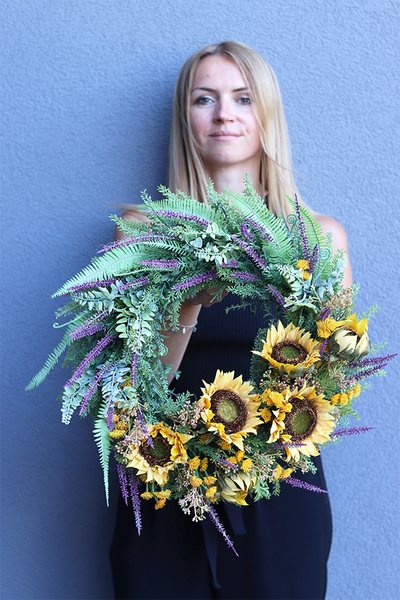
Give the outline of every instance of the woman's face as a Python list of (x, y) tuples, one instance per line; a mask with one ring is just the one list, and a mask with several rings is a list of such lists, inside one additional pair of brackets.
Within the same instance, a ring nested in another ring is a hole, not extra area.
[(200, 153), (204, 161), (206, 169), (212, 172), (217, 168), (237, 165), (244, 172), (249, 172), (259, 167), (261, 158), (261, 147), (259, 126), (254, 112), (249, 88), (236, 64), (225, 56), (211, 55), (200, 60), (196, 69), (191, 94), (191, 106), (190, 115), (192, 131)]

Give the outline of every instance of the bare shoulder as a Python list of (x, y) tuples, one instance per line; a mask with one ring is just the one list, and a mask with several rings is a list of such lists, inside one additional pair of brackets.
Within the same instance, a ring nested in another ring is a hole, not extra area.
[[(148, 222), (147, 216), (141, 211), (139, 207), (132, 207), (131, 209), (127, 210), (121, 215), (121, 219), (126, 220), (137, 222)], [(114, 240), (118, 240), (122, 239), (127, 236), (116, 226), (114, 236)]]
[(316, 221), (320, 223), (325, 233), (332, 233), (332, 244), (335, 249), (342, 249), (347, 250), (348, 245), (346, 232), (343, 227), (339, 222), (332, 218), (326, 215), (316, 214), (315, 217)]

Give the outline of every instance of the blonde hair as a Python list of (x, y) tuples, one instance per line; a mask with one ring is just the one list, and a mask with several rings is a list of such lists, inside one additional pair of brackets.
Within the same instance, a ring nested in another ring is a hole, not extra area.
[(200, 60), (211, 55), (225, 56), (235, 62), (240, 70), (250, 89), (255, 113), (259, 124), (262, 153), (260, 169), (260, 178), (264, 195), (268, 193), (268, 201), (269, 209), (276, 214), (287, 216), (292, 210), (285, 195), (300, 197), (293, 177), (287, 129), (278, 82), (272, 68), (262, 56), (244, 44), (236, 41), (227, 41), (219, 44), (210, 44), (191, 55), (182, 66), (176, 83), (173, 106), (173, 113), (170, 143), (170, 157), (169, 186), (175, 191), (180, 190), (186, 194), (205, 202), (208, 179), (204, 165), (193, 136), (190, 120), (190, 97), (195, 71)]

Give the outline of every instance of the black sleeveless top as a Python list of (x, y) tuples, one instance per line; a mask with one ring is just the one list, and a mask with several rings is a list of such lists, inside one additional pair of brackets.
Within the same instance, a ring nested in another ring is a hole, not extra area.
[[(208, 519), (200, 523), (193, 523), (188, 515), (183, 514), (176, 502), (168, 502), (162, 510), (154, 511), (154, 503), (142, 501), (143, 532), (139, 538), (135, 526), (133, 511), (120, 502), (111, 553), (111, 559), (116, 598), (145, 599), (264, 599), (324, 599), (326, 588), (326, 568), (331, 542), (332, 529), (330, 507), (327, 494), (311, 492), (282, 483), (280, 496), (257, 502), (250, 501), (247, 507), (224, 504), (218, 504), (216, 508), (220, 518), (233, 542), (239, 558), (226, 546), (222, 537)], [(223, 301), (207, 309), (201, 308), (197, 331), (192, 335), (181, 366), (181, 376), (171, 387), (178, 391), (190, 391), (199, 396), (203, 380), (212, 383), (217, 369), (242, 374), (244, 380), (249, 378), (250, 353), (257, 330), (268, 325), (263, 323), (261, 309), (254, 314), (248, 307), (225, 314), (226, 306), (237, 303), (229, 294)], [(318, 469), (317, 474), (299, 475), (304, 480), (326, 490), (321, 461), (318, 456), (315, 460)]]

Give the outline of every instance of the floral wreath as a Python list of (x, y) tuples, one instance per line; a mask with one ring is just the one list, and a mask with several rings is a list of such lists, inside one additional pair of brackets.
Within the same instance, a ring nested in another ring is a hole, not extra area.
[[(286, 219), (272, 215), (246, 178), (244, 192), (217, 194), (210, 184), (205, 205), (161, 186), (162, 200), (155, 203), (143, 192), (144, 211), (150, 222), (134, 222), (112, 217), (127, 237), (105, 246), (86, 268), (62, 286), (53, 296), (70, 296), (69, 302), (56, 313), (57, 318), (73, 316), (66, 324), (64, 337), (26, 389), (31, 389), (41, 383), (65, 351), (64, 366), (72, 364), (74, 369), (61, 394), (63, 423), (68, 424), (75, 410), (94, 418), (94, 437), (98, 447), (108, 504), (110, 455), (115, 457), (123, 498), (133, 504), (137, 530), (141, 531), (140, 500), (153, 501), (157, 510), (173, 499), (195, 522), (209, 516), (232, 548), (232, 543), (220, 522), (214, 506), (222, 501), (246, 506), (249, 496), (256, 500), (279, 494), (282, 482), (318, 492), (325, 491), (294, 477), (295, 472), (317, 471), (311, 457), (318, 455), (321, 448), (339, 440), (345, 435), (367, 431), (369, 427), (347, 428), (349, 415), (357, 416), (352, 403), (366, 386), (360, 383), (371, 375), (380, 374), (392, 356), (364, 358), (382, 348), (382, 343), (371, 346), (366, 329), (376, 306), (358, 318), (353, 310), (358, 286), (342, 289), (341, 285), (346, 259), (345, 251), (331, 252), (331, 241), (305, 207), (296, 200), (289, 200), (295, 212)], [(276, 323), (258, 332), (251, 357), (251, 381), (243, 381), (241, 374), (216, 370), (215, 381), (200, 383), (197, 397), (188, 392), (176, 394), (169, 389), (167, 378), (172, 368), (159, 360), (167, 351), (164, 341), (170, 331), (182, 331), (178, 312), (183, 301), (204, 289), (213, 289), (218, 300), (225, 290), (240, 296), (241, 306), (261, 304), (267, 318), (272, 316)]]

